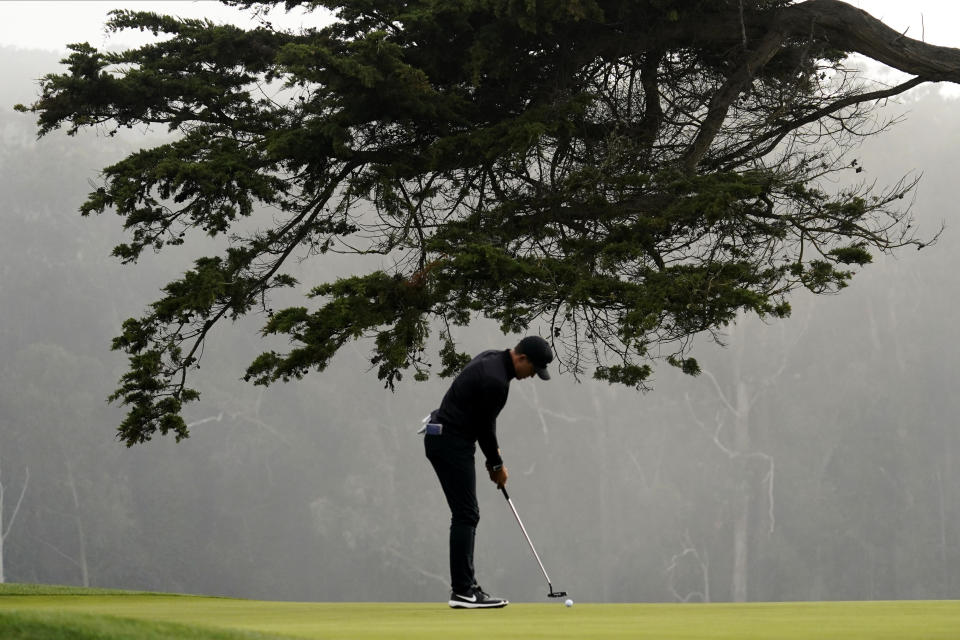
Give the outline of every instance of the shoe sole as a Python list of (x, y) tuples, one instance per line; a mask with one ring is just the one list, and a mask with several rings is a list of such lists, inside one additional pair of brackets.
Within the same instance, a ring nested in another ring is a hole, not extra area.
[(472, 603), (454, 600), (450, 600), (448, 603), (451, 608), (477, 609), (486, 608), (502, 608), (509, 604), (508, 600), (492, 604), (476, 603)]

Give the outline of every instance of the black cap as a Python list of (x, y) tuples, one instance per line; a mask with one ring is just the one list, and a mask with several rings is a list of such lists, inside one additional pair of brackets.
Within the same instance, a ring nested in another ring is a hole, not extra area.
[(553, 360), (553, 352), (548, 342), (544, 339), (538, 336), (527, 336), (520, 341), (513, 351), (527, 356), (528, 360), (533, 364), (536, 372), (539, 377), (544, 380), (549, 380), (550, 376), (546, 369), (547, 365)]

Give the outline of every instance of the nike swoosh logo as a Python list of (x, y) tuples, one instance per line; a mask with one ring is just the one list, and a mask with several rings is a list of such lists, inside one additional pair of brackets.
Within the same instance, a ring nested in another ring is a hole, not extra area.
[(464, 600), (471, 602), (476, 602), (477, 600), (477, 596), (475, 595), (469, 597), (460, 595), (458, 595), (458, 597)]

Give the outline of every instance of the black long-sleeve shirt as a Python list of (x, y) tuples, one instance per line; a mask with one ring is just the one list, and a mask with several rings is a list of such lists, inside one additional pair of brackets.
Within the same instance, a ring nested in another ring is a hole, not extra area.
[(496, 434), (496, 418), (506, 403), (510, 381), (517, 376), (509, 350), (489, 350), (479, 354), (459, 373), (444, 396), (440, 406), (434, 413), (434, 420), (444, 425), (444, 429), (476, 441), (485, 455), (487, 466), (502, 464)]

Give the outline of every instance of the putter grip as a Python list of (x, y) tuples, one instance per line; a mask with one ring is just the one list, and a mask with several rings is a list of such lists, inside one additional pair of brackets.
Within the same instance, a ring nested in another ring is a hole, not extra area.
[(507, 492), (506, 488), (503, 486), (499, 487), (499, 488), (503, 493), (505, 497), (505, 499), (510, 500), (509, 495)]

